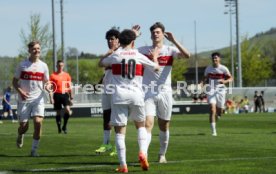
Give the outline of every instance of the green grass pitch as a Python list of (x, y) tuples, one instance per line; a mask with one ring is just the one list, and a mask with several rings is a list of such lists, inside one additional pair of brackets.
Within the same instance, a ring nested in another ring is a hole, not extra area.
[[(217, 124), (218, 137), (212, 137), (207, 114), (199, 115), (174, 115), (172, 119), (170, 131), (170, 142), (167, 154), (168, 164), (157, 164), (157, 158), (159, 147), (159, 141), (157, 123), (154, 127), (152, 141), (149, 152), (149, 157), (150, 167), (149, 171), (144, 172), (140, 169), (137, 157), (138, 153), (137, 135), (133, 124), (129, 123), (127, 130), (126, 142), (127, 150), (127, 160), (129, 168), (129, 173), (173, 174), (177, 173), (182, 174), (271, 174), (276, 173), (276, 115), (267, 113), (259, 114), (253, 114), (230, 115), (224, 115)], [(17, 133), (17, 123), (12, 123), (6, 120), (0, 126), (0, 173), (75, 173), (115, 173), (114, 170), (118, 165), (118, 161), (117, 157), (111, 157), (107, 154), (97, 155), (93, 152), (102, 142), (102, 118), (70, 118), (68, 128), (68, 134), (58, 134), (55, 123), (55, 119), (44, 119), (43, 132), (38, 152), (41, 157), (29, 157), (32, 139), (33, 126), (31, 121), (29, 130), (24, 139), (24, 145), (22, 149), (17, 149), (15, 142)], [(112, 132), (112, 144), (114, 144), (114, 132)]]

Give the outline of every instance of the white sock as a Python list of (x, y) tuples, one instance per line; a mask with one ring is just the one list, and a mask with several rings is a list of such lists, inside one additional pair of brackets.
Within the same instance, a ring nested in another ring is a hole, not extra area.
[(146, 156), (148, 154), (148, 150), (151, 142), (152, 136), (151, 132), (147, 132), (147, 141), (146, 152)]
[(216, 123), (211, 123), (211, 127), (212, 133), (216, 133)]
[(36, 151), (38, 147), (39, 143), (39, 140), (37, 140), (33, 139), (32, 146), (32, 151)]
[(138, 132), (138, 137), (139, 151), (143, 153), (143, 154), (147, 154), (147, 132), (145, 127), (141, 127), (137, 130)]
[(20, 134), (22, 135), (18, 134), (18, 138), (19, 137), (24, 139), (24, 134)]
[(104, 138), (103, 136), (104, 140), (103, 138), (103, 144), (109, 144), (110, 142), (111, 130), (104, 130)]
[(164, 133), (164, 131), (160, 131), (159, 134), (160, 145), (160, 149), (159, 154), (161, 155), (165, 155), (168, 147), (169, 139), (169, 130), (165, 131)]
[(14, 119), (13, 114), (10, 114), (10, 117), (13, 122)]
[(115, 136), (116, 147), (118, 155), (118, 158), (120, 162), (121, 167), (122, 166), (126, 165), (126, 149), (125, 140), (125, 136), (126, 135), (117, 133)]

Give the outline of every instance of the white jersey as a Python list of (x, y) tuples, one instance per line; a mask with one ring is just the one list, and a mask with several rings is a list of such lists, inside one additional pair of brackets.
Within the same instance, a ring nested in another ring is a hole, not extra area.
[(230, 77), (231, 76), (229, 71), (227, 67), (223, 65), (219, 64), (219, 66), (218, 67), (208, 66), (205, 70), (204, 76), (208, 78), (208, 82), (211, 89), (214, 89), (218, 87), (225, 87), (225, 85), (218, 82), (218, 80), (222, 79), (226, 79)]
[(107, 67), (105, 70), (105, 72), (103, 80), (104, 93), (106, 93), (106, 86), (109, 84), (111, 84), (111, 81), (112, 77), (111, 79), (112, 71), (110, 67)]
[[(44, 90), (43, 82), (49, 80), (49, 72), (47, 64), (46, 64), (40, 60), (36, 61), (38, 62), (30, 62), (28, 58), (20, 63), (16, 70), (14, 78), (19, 79), (19, 87), (29, 95), (29, 97), (23, 102), (34, 102), (32, 101), (39, 102), (44, 102), (43, 98), (44, 92), (43, 88)], [(19, 101), (22, 101), (20, 94), (19, 96)]]
[[(138, 50), (136, 49), (125, 50), (120, 47), (115, 53), (108, 57), (101, 62), (106, 66), (111, 66), (112, 68), (111, 83), (114, 88), (114, 93), (112, 96), (112, 100), (113, 104), (130, 104), (142, 106), (144, 105), (144, 93), (142, 88), (142, 84), (144, 69), (150, 69), (154, 70), (158, 65), (150, 60), (146, 57), (138, 52)], [(106, 93), (112, 92), (112, 90), (108, 91), (108, 88)]]
[[(168, 91), (172, 91), (171, 86), (171, 75), (173, 60), (177, 55), (180, 51), (176, 48), (171, 46), (163, 45), (159, 53), (158, 61), (160, 68), (159, 72), (155, 72), (151, 70), (145, 70), (144, 74), (143, 83), (147, 86), (151, 84), (152, 83), (156, 83), (157, 87), (153, 90), (159, 92), (156, 89), (161, 85), (163, 85), (162, 90)], [(153, 49), (153, 47), (151, 46), (146, 46), (138, 48), (139, 52), (143, 54), (148, 57), (149, 57), (149, 51)], [(152, 90), (148, 90), (148, 95), (153, 95), (149, 93), (152, 93)]]

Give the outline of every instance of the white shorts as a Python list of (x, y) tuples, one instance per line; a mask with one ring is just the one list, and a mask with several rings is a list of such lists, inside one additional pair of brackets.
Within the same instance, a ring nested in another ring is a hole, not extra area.
[(102, 104), (102, 108), (103, 110), (107, 110), (111, 109), (111, 102), (112, 98), (111, 100), (111, 94), (102, 94), (102, 102), (101, 100)]
[(208, 101), (209, 104), (214, 104), (219, 108), (220, 108), (224, 109), (225, 105), (225, 97), (226, 91), (224, 90), (214, 90), (211, 92), (207, 93)]
[(44, 103), (36, 103), (38, 102), (26, 103), (18, 102), (17, 111), (20, 123), (21, 122), (28, 122), (29, 118), (33, 116), (39, 116), (44, 117), (44, 113), (45, 109), (44, 107)]
[(144, 106), (132, 105), (113, 104), (112, 103), (111, 116), (111, 122), (110, 120), (111, 125), (116, 126), (126, 126), (127, 124), (128, 118), (130, 118), (132, 120), (139, 122), (145, 121), (145, 113)]
[(164, 92), (160, 93), (156, 96), (146, 99), (145, 104), (145, 108), (146, 116), (159, 116), (157, 117), (163, 120), (171, 120), (172, 110), (172, 93), (170, 92), (162, 93)]

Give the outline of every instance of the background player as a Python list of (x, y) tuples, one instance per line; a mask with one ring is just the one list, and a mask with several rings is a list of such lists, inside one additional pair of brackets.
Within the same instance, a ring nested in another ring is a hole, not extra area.
[[(174, 57), (184, 57), (189, 58), (190, 54), (175, 38), (171, 32), (165, 32), (165, 28), (163, 24), (159, 22), (157, 22), (150, 27), (152, 46), (145, 46), (139, 48), (139, 52), (145, 55), (151, 59), (149, 50), (156, 48), (159, 50), (158, 62), (160, 66), (160, 72), (153, 72), (150, 70), (145, 70), (143, 82), (146, 86), (150, 86), (153, 82), (157, 84), (153, 90), (149, 89), (145, 95), (146, 124), (147, 132), (147, 136), (148, 148), (151, 141), (152, 134), (151, 133), (154, 123), (154, 116), (158, 116), (158, 123), (160, 131), (159, 133), (160, 147), (158, 159), (159, 163), (167, 163), (165, 156), (168, 147), (169, 139), (169, 123), (171, 119), (172, 105), (172, 99), (171, 76), (172, 66)], [(176, 46), (176, 48), (171, 46), (164, 45), (164, 39), (165, 37)], [(157, 89), (161, 89), (160, 91)]]
[(220, 117), (222, 115), (225, 103), (225, 96), (226, 92), (225, 85), (226, 84), (232, 81), (232, 77), (227, 67), (221, 64), (221, 57), (220, 53), (216, 52), (215, 52), (211, 54), (212, 61), (212, 65), (207, 67), (205, 70), (204, 77), (202, 84), (208, 83), (209, 84), (208, 88), (205, 89), (209, 90), (207, 92), (208, 102), (210, 106), (210, 114), (209, 121), (211, 125), (212, 135), (213, 136), (217, 136), (216, 125), (216, 119)]
[[(10, 102), (11, 96), (11, 89), (12, 89), (9, 85), (5, 91), (5, 93), (4, 93), (2, 102), (3, 110), (2, 116), (0, 116), (1, 117), (3, 118), (3, 116), (4, 118), (6, 113), (13, 123), (17, 122), (18, 121), (14, 119), (13, 113)], [(0, 117), (0, 123), (2, 122)]]

